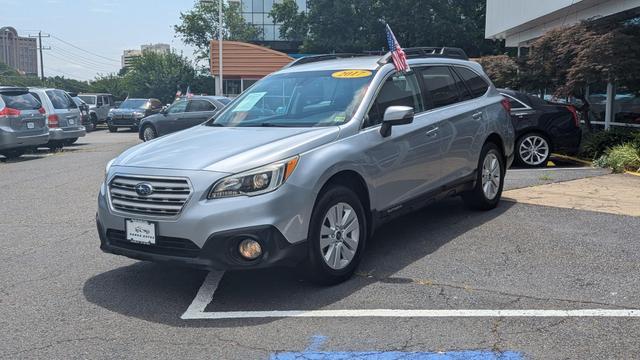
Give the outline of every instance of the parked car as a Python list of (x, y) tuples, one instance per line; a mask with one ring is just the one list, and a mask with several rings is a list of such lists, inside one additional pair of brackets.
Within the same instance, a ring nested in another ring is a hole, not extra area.
[(37, 147), (48, 143), (49, 139), (49, 131), (46, 125), (45, 111), (40, 102), (33, 96), (29, 92), (28, 88), (10, 87), (0, 86), (0, 154), (8, 158), (16, 158), (24, 154), (27, 149)]
[(95, 130), (95, 126), (90, 118), (90, 110), (89, 105), (84, 102), (81, 98), (79, 98), (77, 93), (68, 93), (76, 104), (81, 113), (81, 123), (87, 131), (91, 131)]
[(98, 199), (97, 225), (103, 251), (142, 260), (163, 261), (209, 269), (243, 269), (302, 263), (313, 280), (327, 285), (349, 279), (361, 258), (366, 241), (378, 225), (445, 196), (460, 195), (471, 208), (486, 210), (496, 207), (501, 197), (505, 172), (513, 158), (514, 131), (508, 111), (508, 101), (495, 89), (479, 64), (469, 61), (461, 49), (405, 49), (412, 72), (397, 72), (389, 55), (342, 58), (338, 54), (303, 58), (256, 83), (211, 120), (198, 126), (132, 147), (108, 163)]
[(230, 99), (224, 97), (212, 96), (194, 96), (190, 98), (185, 97), (178, 100), (170, 106), (156, 115), (150, 116), (141, 121), (139, 129), (139, 137), (141, 140), (148, 141), (164, 135), (189, 128), (203, 123), (208, 120), (229, 103)]
[(30, 93), (40, 101), (45, 111), (49, 133), (49, 141), (47, 145), (51, 148), (60, 148), (64, 145), (70, 145), (76, 142), (79, 137), (83, 137), (87, 134), (85, 127), (81, 125), (81, 113), (73, 99), (64, 90), (49, 88), (29, 88)]
[(141, 120), (147, 116), (159, 113), (162, 109), (163, 105), (161, 101), (157, 99), (147, 99), (129, 98), (121, 103), (119, 107), (110, 110), (107, 117), (107, 124), (110, 132), (117, 132), (118, 128), (129, 128), (133, 130), (138, 130)]
[(532, 167), (546, 166), (552, 152), (559, 152), (573, 154), (578, 152), (582, 135), (580, 127), (580, 120), (575, 107), (571, 105), (557, 104), (546, 101), (532, 95), (511, 90), (499, 89), (502, 94), (509, 100), (513, 125), (516, 131), (516, 161), (522, 165)]
[(90, 109), (90, 119), (95, 128), (99, 124), (106, 123), (108, 114), (111, 109), (115, 107), (115, 102), (113, 97), (111, 94), (105, 93), (91, 94), (88, 93), (84, 94), (79, 94), (79, 96), (83, 101), (89, 105)]

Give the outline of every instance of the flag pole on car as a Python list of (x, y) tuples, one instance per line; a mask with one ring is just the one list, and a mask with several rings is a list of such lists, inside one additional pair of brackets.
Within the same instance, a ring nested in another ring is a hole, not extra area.
[(394, 65), (397, 71), (402, 72), (407, 72), (411, 70), (407, 62), (406, 54), (398, 42), (393, 32), (388, 24), (386, 24), (386, 34), (388, 46)]

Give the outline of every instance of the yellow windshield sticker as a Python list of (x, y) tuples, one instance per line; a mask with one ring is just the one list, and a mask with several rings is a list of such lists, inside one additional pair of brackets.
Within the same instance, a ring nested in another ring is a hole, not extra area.
[(372, 75), (372, 71), (362, 70), (346, 70), (342, 71), (334, 72), (332, 75), (333, 78), (357, 78), (368, 77)]

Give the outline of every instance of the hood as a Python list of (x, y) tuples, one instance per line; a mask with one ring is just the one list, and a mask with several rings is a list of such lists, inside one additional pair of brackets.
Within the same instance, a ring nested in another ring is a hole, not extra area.
[(337, 126), (317, 128), (235, 127), (223, 127), (195, 126), (195, 127), (150, 141), (131, 148), (118, 157), (113, 166), (118, 166), (176, 169), (185, 170), (202, 170), (231, 173), (240, 172), (294, 156), (330, 142), (337, 138), (340, 130)]

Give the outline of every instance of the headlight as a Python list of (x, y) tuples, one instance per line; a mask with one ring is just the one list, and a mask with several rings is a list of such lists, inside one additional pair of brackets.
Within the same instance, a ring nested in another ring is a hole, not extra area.
[(239, 196), (243, 195), (248, 196), (253, 196), (262, 194), (273, 191), (280, 187), (289, 177), (295, 169), (299, 160), (299, 155), (291, 158), (252, 170), (224, 178), (215, 183), (208, 195), (208, 199), (214, 199)]
[(111, 160), (107, 163), (105, 170), (105, 181), (106, 179), (106, 178), (110, 169), (110, 168), (113, 164), (115, 162), (116, 158), (115, 158)]
[(137, 112), (137, 111), (133, 113), (134, 116), (138, 118), (141, 118), (145, 116), (145, 113), (143, 112)]

